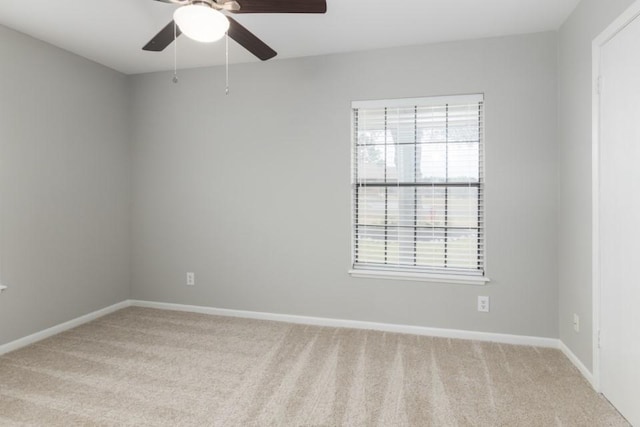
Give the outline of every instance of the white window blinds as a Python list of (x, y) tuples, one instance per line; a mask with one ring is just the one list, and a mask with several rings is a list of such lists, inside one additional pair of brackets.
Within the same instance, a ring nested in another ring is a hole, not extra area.
[(483, 95), (429, 98), (353, 102), (352, 106), (353, 122), (353, 162), (352, 166), (353, 220), (353, 269), (357, 269), (484, 276), (483, 159)]

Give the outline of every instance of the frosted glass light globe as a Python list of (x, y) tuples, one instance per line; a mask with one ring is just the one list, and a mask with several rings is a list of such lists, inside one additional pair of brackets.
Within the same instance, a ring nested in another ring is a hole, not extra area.
[(187, 37), (200, 42), (213, 42), (221, 39), (229, 28), (229, 22), (225, 15), (218, 11), (208, 6), (199, 4), (193, 4), (180, 7), (174, 13), (174, 20), (180, 29)]

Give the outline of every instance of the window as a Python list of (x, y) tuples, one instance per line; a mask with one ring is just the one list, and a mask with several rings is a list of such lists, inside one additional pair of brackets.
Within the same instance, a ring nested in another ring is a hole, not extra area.
[(363, 276), (391, 276), (399, 278), (435, 280), (468, 283), (483, 283), (489, 280), (484, 277), (483, 146), (483, 95), (352, 102), (353, 136), (352, 191), (353, 214), (352, 275)]

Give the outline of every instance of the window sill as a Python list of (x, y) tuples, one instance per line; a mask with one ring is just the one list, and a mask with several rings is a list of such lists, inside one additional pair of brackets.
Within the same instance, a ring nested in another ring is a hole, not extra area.
[(8, 288), (7, 287), (7, 286), (0, 285), (0, 293), (1, 293)]
[(427, 282), (446, 283), (472, 285), (484, 285), (491, 280), (487, 277), (481, 276), (473, 276), (449, 274), (422, 273), (412, 272), (383, 271), (377, 270), (351, 269), (348, 273), (353, 277), (362, 278), (385, 279), (390, 279), (414, 281)]

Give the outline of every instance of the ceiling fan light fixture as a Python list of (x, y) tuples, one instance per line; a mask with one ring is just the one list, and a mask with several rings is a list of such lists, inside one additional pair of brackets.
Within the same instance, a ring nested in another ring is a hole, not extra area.
[(174, 13), (174, 21), (180, 29), (187, 37), (200, 42), (213, 42), (222, 38), (229, 28), (229, 21), (225, 15), (209, 6), (204, 4), (188, 4), (177, 9)]

